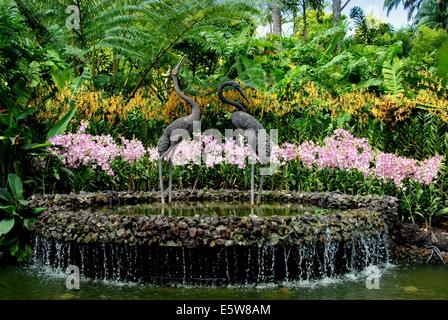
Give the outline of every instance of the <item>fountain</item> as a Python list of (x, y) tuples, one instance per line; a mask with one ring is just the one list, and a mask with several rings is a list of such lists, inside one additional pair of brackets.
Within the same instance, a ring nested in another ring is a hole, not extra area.
[[(397, 212), (397, 202), (395, 198), (374, 196), (360, 197), (334, 193), (266, 192), (266, 203), (281, 203), (265, 215), (259, 210), (243, 206), (239, 209), (236, 201), (247, 200), (249, 196), (248, 192), (226, 191), (178, 191), (173, 194), (177, 201), (177, 208), (184, 206), (179, 200), (189, 201), (188, 208), (202, 207), (200, 200), (214, 201), (214, 205), (230, 202), (237, 211), (228, 215), (188, 213), (166, 214), (170, 207), (165, 207), (165, 213), (156, 205), (158, 195), (154, 193), (114, 193), (35, 197), (32, 201), (39, 205), (48, 204), (51, 210), (42, 215), (34, 230), (33, 258), (35, 265), (65, 270), (68, 265), (78, 265), (83, 276), (93, 279), (109, 279), (144, 283), (219, 284), (246, 284), (313, 279), (323, 277), (330, 277), (364, 268), (370, 265), (380, 265), (389, 262), (389, 248)], [(138, 211), (139, 203), (150, 203), (153, 211)], [(131, 211), (134, 207), (137, 211), (132, 214), (118, 210), (126, 205)], [(101, 209), (100, 205), (109, 205), (106, 209)]]

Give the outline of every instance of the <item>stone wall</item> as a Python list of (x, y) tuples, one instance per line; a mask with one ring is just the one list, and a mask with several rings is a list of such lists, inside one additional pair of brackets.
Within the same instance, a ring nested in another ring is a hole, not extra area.
[[(78, 209), (109, 205), (147, 203), (159, 201), (159, 192), (111, 192), (85, 193), (62, 195), (34, 195), (31, 200), (32, 206), (46, 206), (50, 209), (42, 214), (34, 229), (35, 233), (48, 239), (86, 243), (92, 242), (176, 246), (197, 247), (201, 246), (260, 245), (288, 245), (306, 242), (342, 241), (380, 233), (387, 229), (394, 230), (397, 223), (398, 200), (392, 197), (368, 196), (351, 196), (335, 192), (327, 193), (307, 193), (267, 191), (263, 193), (263, 202), (299, 203), (328, 208), (343, 209), (343, 211), (322, 215), (312, 213), (289, 217), (283, 216), (260, 217), (253, 215), (246, 217), (235, 217), (201, 216), (187, 217), (145, 216), (101, 215), (88, 210)], [(249, 193), (235, 190), (209, 191), (201, 190), (191, 191), (174, 191), (174, 201), (249, 201)]]

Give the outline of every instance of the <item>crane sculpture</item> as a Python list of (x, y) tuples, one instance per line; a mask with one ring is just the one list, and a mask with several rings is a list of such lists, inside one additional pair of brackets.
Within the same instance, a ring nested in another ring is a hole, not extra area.
[[(220, 84), (218, 91), (218, 96), (222, 102), (235, 107), (238, 111), (233, 112), (231, 117), (232, 123), (237, 129), (246, 130), (253, 130), (255, 134), (255, 138), (257, 142), (257, 150), (252, 151), (258, 151), (259, 156), (261, 151), (265, 151), (266, 156), (270, 158), (271, 148), (271, 142), (269, 136), (266, 134), (266, 140), (260, 144), (258, 138), (260, 130), (264, 130), (264, 127), (251, 115), (245, 112), (245, 106), (241, 103), (224, 97), (223, 92), (224, 88), (230, 87), (238, 91), (247, 103), (250, 103), (242, 88), (239, 83), (232, 81), (227, 81)], [(255, 166), (252, 160), (251, 169), (251, 204), (254, 205), (254, 186)], [(259, 189), (257, 199), (257, 203), (260, 203), (261, 199), (261, 195), (264, 176), (260, 174)]]
[(191, 98), (186, 95), (180, 89), (178, 77), (179, 71), (184, 61), (185, 57), (184, 56), (171, 72), (171, 77), (173, 81), (175, 91), (179, 97), (183, 99), (187, 104), (191, 106), (192, 110), (190, 115), (177, 119), (166, 127), (158, 142), (159, 164), (159, 177), (161, 197), (161, 203), (165, 204), (162, 171), (162, 164), (163, 160), (171, 150), (172, 152), (169, 158), (169, 191), (168, 202), (170, 203), (172, 199), (172, 155), (174, 154), (175, 148), (182, 140), (182, 138), (179, 134), (182, 130), (190, 135), (193, 131), (193, 123), (196, 121), (200, 121), (200, 109), (198, 104)]

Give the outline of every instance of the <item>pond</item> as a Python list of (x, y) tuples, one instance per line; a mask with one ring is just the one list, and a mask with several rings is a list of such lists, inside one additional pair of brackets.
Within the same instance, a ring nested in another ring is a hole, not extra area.
[(295, 203), (265, 203), (261, 204), (256, 207), (252, 207), (248, 202), (225, 202), (207, 201), (205, 202), (175, 202), (171, 204), (162, 206), (160, 203), (156, 203), (137, 205), (125, 205), (105, 207), (95, 209), (94, 211), (99, 214), (139, 215), (159, 215), (191, 217), (196, 215), (207, 216), (237, 216), (241, 217), (253, 214), (260, 216), (271, 216), (275, 215), (282, 216), (290, 216), (308, 213), (319, 214), (325, 214), (338, 212), (339, 210), (323, 208)]
[(396, 266), (388, 265), (382, 271), (379, 289), (366, 289), (366, 270), (359, 272), (354, 272), (337, 277), (310, 281), (289, 282), (252, 285), (213, 287), (205, 286), (166, 286), (146, 285), (131, 283), (82, 279), (80, 285), (80, 290), (67, 290), (65, 286), (65, 275), (61, 273), (57, 274), (44, 268), (21, 267), (0, 267), (0, 299), (151, 299), (349, 299), (448, 299), (448, 271), (446, 266), (418, 265), (407, 266), (403, 265)]

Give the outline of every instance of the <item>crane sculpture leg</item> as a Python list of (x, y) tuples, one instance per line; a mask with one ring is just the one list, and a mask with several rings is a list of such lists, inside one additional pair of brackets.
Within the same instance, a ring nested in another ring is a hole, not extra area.
[(168, 150), (159, 157), (159, 180), (161, 196), (161, 203), (163, 204), (165, 203), (164, 194), (163, 176), (162, 173), (162, 164), (164, 159), (171, 150), (172, 152), (169, 158), (169, 183), (168, 190), (169, 194), (168, 199), (168, 203), (171, 203), (172, 199), (172, 167), (173, 165), (172, 160), (177, 144), (169, 147)]
[(170, 146), (159, 158), (158, 162), (159, 168), (159, 181), (161, 196), (161, 203), (163, 204), (165, 203), (164, 194), (163, 178), (162, 173), (162, 164), (163, 160), (168, 153), (172, 150), (172, 146)]
[[(172, 155), (169, 159), (169, 190), (168, 203), (171, 203), (172, 199), (172, 165), (173, 167), (172, 159)], [(173, 149), (173, 154), (174, 152), (174, 147)]]
[(253, 162), (251, 165), (251, 182), (250, 180), (251, 186), (251, 205), (254, 205), (254, 179), (255, 169), (255, 165)]
[(258, 191), (257, 200), (257, 204), (260, 204), (261, 200), (262, 186), (263, 186), (264, 174), (263, 176), (260, 172), (259, 190)]

